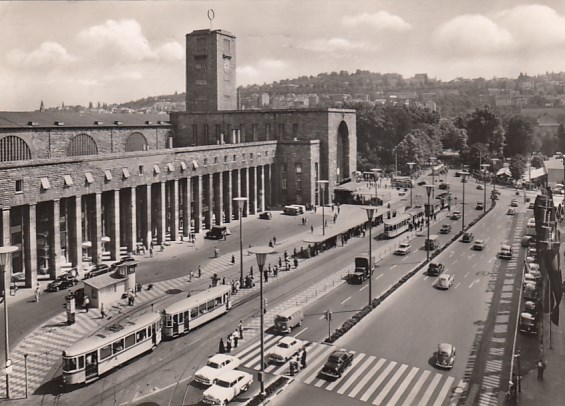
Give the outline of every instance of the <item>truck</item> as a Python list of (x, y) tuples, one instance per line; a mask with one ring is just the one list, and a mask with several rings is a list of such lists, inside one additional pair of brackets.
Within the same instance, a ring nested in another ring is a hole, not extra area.
[(370, 275), (374, 269), (375, 265), (375, 257), (372, 257), (372, 269), (370, 272), (369, 265), (369, 255), (364, 256), (356, 257), (354, 261), (355, 265), (355, 269), (353, 273), (350, 278), (351, 283), (359, 284), (363, 283), (367, 279), (368, 279)]

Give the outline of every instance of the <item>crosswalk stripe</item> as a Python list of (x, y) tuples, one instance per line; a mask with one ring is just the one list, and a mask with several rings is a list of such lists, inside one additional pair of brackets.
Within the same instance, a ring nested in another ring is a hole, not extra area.
[(416, 384), (411, 391), (403, 404), (403, 406), (412, 406), (415, 398), (430, 374), (430, 371), (424, 369), (423, 373), (418, 380)]
[(396, 372), (376, 398), (372, 403), (375, 405), (380, 405), (385, 398), (401, 376), (408, 367), (406, 364), (402, 364), (401, 366)]
[(455, 378), (448, 375), (447, 379), (442, 388), (434, 403), (434, 406), (441, 406), (446, 397), (449, 390)]
[[(358, 365), (365, 356), (365, 354), (355, 354), (354, 357), (349, 369), (351, 371)], [(326, 389), (331, 391), (332, 390), (339, 384), (343, 384), (343, 381), (336, 379), (336, 380), (326, 387)], [(351, 385), (351, 381), (350, 383), (349, 380), (344, 384), (344, 391)], [(338, 389), (338, 393), (344, 393), (339, 391)]]
[(410, 371), (406, 378), (404, 379), (402, 383), (393, 396), (389, 401), (386, 406), (395, 406), (398, 401), (403, 394), (406, 389), (413, 379), (416, 374), (419, 370), (419, 368), (415, 367), (413, 367)]
[(367, 401), (373, 394), (376, 390), (377, 388), (384, 380), (396, 365), (398, 363), (394, 361), (391, 361), (380, 376), (379, 376), (367, 390), (363, 396), (361, 397), (361, 401)]
[(385, 362), (385, 359), (381, 358), (372, 368), (359, 383), (348, 395), (349, 396), (354, 398), (365, 385), (374, 375), (380, 368)]
[(424, 394), (422, 398), (420, 399), (419, 406), (426, 406), (433, 392), (439, 383), (443, 375), (440, 374), (436, 374), (431, 383)]
[(371, 356), (366, 360), (365, 360), (364, 364), (358, 368), (358, 370), (353, 374), (352, 375), (344, 385), (338, 389), (337, 393), (339, 394), (343, 394), (353, 383), (368, 367), (376, 358), (375, 356)]
[[(258, 348), (260, 351), (260, 340), (256, 340), (249, 346), (240, 352), (236, 354), (239, 359), (243, 363), (247, 361), (251, 358), (250, 353), (256, 352)], [(277, 339), (277, 336), (275, 336), (269, 335), (265, 340), (265, 345), (269, 345), (272, 341)]]
[[(321, 366), (325, 359), (330, 353), (334, 351), (334, 348), (330, 346), (321, 346), (322, 350), (319, 355), (315, 358), (305, 371), (304, 376), (309, 375), (303, 382), (307, 384), (311, 384), (316, 378), (318, 374), (318, 370)], [(324, 350), (323, 347), (327, 347)], [(308, 371), (308, 373), (305, 372)]]

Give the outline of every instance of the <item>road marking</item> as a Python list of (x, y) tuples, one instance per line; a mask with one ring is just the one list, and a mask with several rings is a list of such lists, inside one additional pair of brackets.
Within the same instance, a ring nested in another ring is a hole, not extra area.
[(456, 284), (454, 288), (456, 289), (456, 288), (460, 286), (461, 283), (460, 282)]
[(319, 317), (319, 320), (323, 319), (327, 316), (323, 315)]
[(458, 261), (458, 259), (455, 259), (453, 262), (453, 264), (457, 263)]
[(467, 272), (466, 274), (465, 272), (464, 278), (466, 278), (469, 274), (469, 272)]
[(426, 391), (421, 399), (420, 398), (419, 406), (426, 406), (432, 394), (436, 388), (443, 375), (440, 374), (436, 374), (430, 385)]
[(479, 280), (478, 278), (474, 280), (469, 286), (469, 288), (472, 288), (474, 285), (479, 283), (480, 282), (480, 278)]
[(394, 395), (387, 404), (389, 406), (395, 406), (398, 401), (403, 394), (406, 389), (411, 382), (414, 377), (419, 370), (419, 368), (415, 367), (413, 367), (398, 389)]
[(305, 328), (294, 335), (294, 337), (296, 337), (308, 329), (308, 327)]
[(401, 365), (401, 366), (387, 384), (380, 392), (376, 399), (372, 402), (375, 405), (380, 405), (381, 403), (388, 394), (404, 372), (408, 367), (408, 365), (404, 364)]
[(427, 379), (431, 372), (428, 370), (424, 370), (422, 374), (403, 404), (403, 405), (408, 406), (410, 406), (414, 404), (414, 400), (416, 396), (422, 387), (424, 383)]
[(365, 285), (365, 286), (359, 289), (359, 291), (362, 291), (368, 287), (368, 285)]
[(364, 364), (358, 368), (358, 369), (347, 381), (337, 392), (339, 394), (343, 394), (353, 383), (365, 370), (376, 358), (375, 356), (371, 356), (366, 360), (365, 360)]
[(376, 278), (375, 276), (375, 280), (377, 280), (383, 276), (383, 274), (379, 274)]
[(350, 397), (355, 397), (367, 382), (369, 381), (385, 362), (385, 359), (381, 358), (365, 376), (359, 383), (348, 395)]
[(390, 363), (383, 372), (373, 383), (367, 390), (361, 398), (360, 400), (364, 402), (366, 402), (373, 394), (376, 390), (378, 386), (382, 383), (394, 368), (398, 362), (392, 361)]
[(349, 297), (342, 301), (341, 303), (342, 305), (347, 302), (347, 301), (351, 299), (351, 296), (349, 296)]
[(433, 406), (440, 406), (442, 405), (449, 390), (454, 380), (454, 377), (449, 376), (443, 386), (439, 394), (436, 399)]
[[(353, 359), (351, 366), (350, 367), (352, 371), (358, 364), (359, 364), (366, 354), (360, 354), (356, 355)], [(340, 377), (339, 379), (335, 379), (332, 383), (328, 385), (325, 389), (331, 391), (339, 384), (341, 383)], [(346, 388), (351, 385), (350, 380), (352, 379), (350, 378), (345, 384), (349, 383)]]
[(396, 263), (394, 266), (393, 264), (390, 268), (391, 270), (395, 268), (397, 265)]

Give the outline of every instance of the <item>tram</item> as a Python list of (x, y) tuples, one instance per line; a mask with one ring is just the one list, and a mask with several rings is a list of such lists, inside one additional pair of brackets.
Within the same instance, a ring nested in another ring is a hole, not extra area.
[(392, 218), (384, 220), (384, 233), (386, 238), (393, 238), (403, 233), (409, 229), (410, 224), (412, 221), (412, 216), (408, 213), (404, 213)]
[(102, 332), (83, 339), (72, 345), (63, 352), (62, 357), (63, 382), (70, 385), (84, 383), (88, 383), (97, 379), (103, 374), (155, 348), (161, 340), (161, 316), (157, 313), (149, 313), (109, 326)]
[(171, 305), (163, 310), (163, 334), (164, 338), (172, 338), (190, 331), (209, 321), (222, 315), (231, 309), (231, 285), (221, 285), (196, 294)]

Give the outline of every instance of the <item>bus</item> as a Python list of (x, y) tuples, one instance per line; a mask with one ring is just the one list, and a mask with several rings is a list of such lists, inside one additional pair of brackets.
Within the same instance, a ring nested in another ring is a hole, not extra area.
[(71, 385), (90, 382), (96, 380), (103, 374), (123, 364), (136, 357), (154, 349), (161, 342), (161, 315), (154, 312), (134, 318), (128, 319), (108, 327), (104, 331), (83, 339), (72, 345), (62, 353), (62, 361), (63, 383)]
[(392, 187), (397, 188), (411, 188), (413, 187), (413, 183), (410, 177), (406, 176), (396, 176), (392, 178), (391, 183)]
[(181, 334), (185, 334), (205, 323), (226, 313), (231, 307), (231, 285), (221, 285), (209, 289), (182, 300), (169, 306), (163, 310), (163, 337), (169, 339), (177, 336)]
[(404, 213), (392, 218), (384, 220), (384, 233), (386, 238), (393, 238), (403, 233), (408, 230), (412, 221), (412, 216), (408, 213)]

